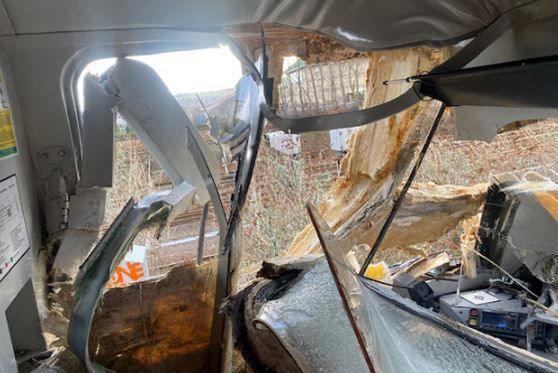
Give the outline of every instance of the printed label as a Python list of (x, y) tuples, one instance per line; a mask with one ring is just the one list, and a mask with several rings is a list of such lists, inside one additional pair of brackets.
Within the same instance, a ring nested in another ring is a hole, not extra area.
[(29, 248), (29, 242), (17, 183), (16, 176), (14, 175), (0, 182), (0, 281), (5, 277), (8, 272), (26, 252)]

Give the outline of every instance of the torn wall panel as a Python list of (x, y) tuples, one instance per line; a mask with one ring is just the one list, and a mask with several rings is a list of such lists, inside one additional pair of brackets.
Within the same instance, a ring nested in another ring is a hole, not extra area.
[(170, 28), (187, 26), (191, 29), (217, 28), (229, 25), (269, 23), (286, 25), (322, 33), (353, 47), (361, 49), (386, 49), (426, 43), (437, 45), (451, 43), (478, 32), (500, 15), (514, 7), (525, 4), (529, 0), (443, 0), (398, 0), (386, 1), (376, 0), (354, 1), (349, 4), (345, 1), (310, 0), (303, 2), (288, 0), (279, 2), (275, 1), (247, 0), (239, 3), (191, 0), (178, 2), (167, 0), (154, 4), (150, 2), (124, 1), (119, 4), (117, 12), (113, 11), (112, 2), (102, 1), (92, 4), (84, 2), (70, 12), (66, 0), (56, 6), (35, 2), (28, 4), (9, 0), (6, 7), (17, 33), (65, 32), (76, 30), (128, 29), (140, 26), (147, 28), (164, 27)]

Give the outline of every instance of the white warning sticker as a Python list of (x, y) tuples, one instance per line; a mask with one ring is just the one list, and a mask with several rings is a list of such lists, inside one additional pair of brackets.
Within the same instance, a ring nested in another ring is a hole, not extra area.
[(25, 253), (29, 248), (29, 242), (17, 183), (16, 176), (12, 175), (6, 179), (0, 181), (0, 281), (6, 276), (9, 271)]
[(491, 303), (499, 301), (499, 299), (484, 291), (474, 291), (476, 292), (466, 293), (461, 295), (461, 297), (475, 305), (480, 305), (488, 303)]

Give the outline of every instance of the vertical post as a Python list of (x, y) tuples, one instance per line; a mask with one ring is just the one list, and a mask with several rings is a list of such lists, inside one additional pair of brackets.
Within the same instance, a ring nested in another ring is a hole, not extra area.
[[(315, 106), (317, 111), (319, 111), (320, 105), (317, 89), (315, 81), (315, 77), (314, 72), (313, 73), (314, 68), (313, 66), (309, 66), (308, 69), (310, 74), (310, 78), (313, 90), (313, 92), (315, 99)], [(317, 114), (318, 114), (318, 112), (314, 113)]]
[(202, 211), (200, 222), (199, 234), (198, 241), (198, 245), (197, 258), (196, 262), (199, 266), (202, 263), (204, 247), (205, 235), (206, 227), (206, 223), (208, 212), (209, 202), (208, 202), (204, 204)]
[(304, 112), (304, 103), (302, 91), (302, 80), (301, 76), (300, 67), (297, 71), (297, 82), (298, 94), (301, 107), (301, 112)]
[(297, 110), (294, 98), (294, 92), (293, 88), (292, 79), (289, 72), (289, 74), (287, 75), (289, 91), (290, 103), (295, 116), (297, 115)]
[(331, 61), (329, 64), (328, 62), (329, 78), (331, 87), (331, 98), (334, 105), (337, 106), (338, 103), (337, 98), (337, 93), (336, 88), (334, 70), (333, 72)]
[(341, 89), (342, 97), (342, 103), (345, 104), (346, 104), (346, 94), (344, 82), (343, 73), (340, 62), (339, 64), (338, 62), (338, 70), (340, 79), (339, 81)]
[(324, 86), (323, 66), (324, 65), (320, 64), (318, 66), (320, 78), (320, 87), (321, 91), (323, 108), (322, 109), (324, 113), (327, 112), (327, 104), (326, 106), (327, 101)]
[(349, 85), (351, 92), (352, 96), (354, 97), (355, 89), (353, 82), (352, 75), (352, 62), (351, 60), (347, 60), (344, 64), (346, 67), (348, 78)]
[(304, 74), (304, 78), (306, 85), (306, 93), (308, 98), (309, 104), (315, 106), (315, 103), (311, 102), (313, 101), (310, 94), (311, 89), (310, 88), (310, 80), (308, 74), (308, 69), (305, 67), (303, 70)]

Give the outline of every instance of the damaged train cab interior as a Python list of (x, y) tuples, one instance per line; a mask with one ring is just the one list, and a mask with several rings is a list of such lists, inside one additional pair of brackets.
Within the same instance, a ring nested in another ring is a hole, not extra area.
[(554, 0), (305, 0), (209, 0), (0, 1), (0, 372), (554, 372), (558, 371), (558, 2)]

